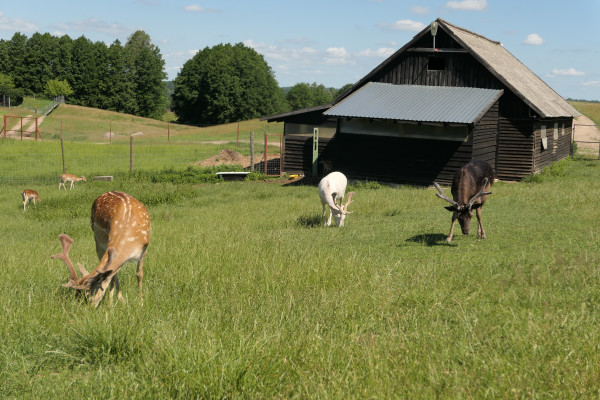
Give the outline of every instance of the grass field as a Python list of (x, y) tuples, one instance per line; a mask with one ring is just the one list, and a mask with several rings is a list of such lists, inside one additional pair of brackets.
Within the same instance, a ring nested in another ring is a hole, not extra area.
[[(600, 394), (600, 308), (600, 242), (598, 209), (600, 162), (567, 159), (525, 183), (497, 183), (482, 212), (488, 240), (457, 236), (450, 246), (444, 242), (451, 218), (432, 189), (406, 186), (394, 189), (371, 183), (353, 185), (356, 195), (345, 229), (319, 227), (320, 205), (315, 187), (252, 182), (192, 185), (122, 179), (112, 182), (78, 183), (72, 191), (58, 191), (54, 183), (36, 187), (44, 202), (23, 212), (20, 202), (21, 185), (1, 185), (0, 298), (0, 398), (454, 398), (598, 398)], [(64, 232), (76, 239), (70, 256), (90, 269), (96, 264), (89, 214), (95, 196), (112, 189), (127, 191), (149, 207), (153, 225), (144, 278), (145, 306), (138, 304), (134, 264), (128, 264), (120, 271), (122, 291), (129, 301), (112, 306), (105, 302), (96, 310), (60, 286), (69, 278), (65, 265), (48, 257), (60, 250), (58, 234)]]

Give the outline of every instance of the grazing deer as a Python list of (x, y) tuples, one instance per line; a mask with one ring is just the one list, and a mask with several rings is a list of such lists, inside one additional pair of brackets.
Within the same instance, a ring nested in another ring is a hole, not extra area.
[[(353, 213), (347, 211), (348, 206), (354, 201), (351, 200), (354, 192), (348, 193), (346, 204), (342, 205), (347, 184), (347, 178), (340, 172), (333, 172), (322, 178), (318, 186), (319, 196), (321, 201), (323, 213), (322, 212), (323, 224), (325, 226), (331, 226), (332, 215), (334, 216), (338, 227), (343, 227), (346, 215)], [(327, 206), (329, 207), (329, 219), (326, 218)]]
[(26, 204), (30, 203), (32, 200), (34, 205), (35, 205), (37, 200), (41, 202), (42, 200), (38, 194), (35, 190), (27, 189), (26, 189), (20, 194), (22, 195), (23, 203), (23, 210), (27, 209), (26, 208)]
[(87, 182), (85, 176), (77, 177), (76, 175), (70, 174), (62, 174), (60, 177), (59, 190), (60, 190), (61, 185), (66, 191), (65, 182), (70, 182), (70, 189), (72, 189), (74, 185), (74, 182), (81, 181)]
[(470, 223), (474, 209), (478, 220), (478, 237), (484, 239), (486, 238), (481, 219), (481, 209), (487, 198), (487, 195), (491, 194), (490, 190), (494, 180), (494, 172), (491, 166), (485, 161), (473, 160), (461, 168), (454, 176), (451, 191), (453, 199), (448, 198), (444, 193), (441, 187), (435, 182), (434, 185), (438, 191), (436, 196), (450, 203), (452, 205), (445, 208), (453, 213), (450, 232), (446, 240), (448, 243), (452, 240), (454, 227), (456, 221), (458, 218), (463, 235), (468, 235), (470, 230)]
[(91, 220), (91, 227), (93, 231), (99, 263), (95, 270), (89, 273), (79, 263), (79, 268), (83, 276), (78, 276), (69, 257), (68, 252), (74, 240), (65, 234), (58, 235), (62, 245), (62, 253), (50, 257), (62, 259), (68, 267), (70, 274), (70, 281), (62, 286), (88, 292), (92, 297), (92, 303), (96, 308), (105, 294), (107, 288), (110, 284), (110, 298), (112, 303), (113, 292), (116, 288), (119, 301), (123, 299), (121, 293), (117, 274), (125, 262), (132, 261), (137, 261), (137, 269), (138, 289), (140, 300), (143, 305), (142, 292), (143, 264), (150, 236), (150, 218), (146, 207), (138, 200), (126, 193), (115, 191), (110, 191), (99, 196), (92, 205)]

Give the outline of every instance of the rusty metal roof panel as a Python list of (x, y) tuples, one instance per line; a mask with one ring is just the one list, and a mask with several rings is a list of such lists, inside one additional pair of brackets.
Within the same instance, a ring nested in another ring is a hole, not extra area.
[(418, 85), (397, 85), (375, 82), (370, 82), (325, 112), (324, 116), (396, 120), (405, 121), (451, 123), (468, 124), (473, 123), (496, 102), (503, 92), (502, 90), (459, 87), (422, 86)]

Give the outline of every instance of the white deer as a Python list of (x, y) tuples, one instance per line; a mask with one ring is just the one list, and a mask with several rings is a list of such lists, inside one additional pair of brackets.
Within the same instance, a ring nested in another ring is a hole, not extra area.
[(23, 210), (27, 209), (26, 208), (26, 204), (30, 203), (32, 200), (35, 206), (37, 200), (42, 201), (38, 193), (34, 190), (29, 189), (25, 189), (21, 194), (22, 195), (23, 203)]
[[(351, 200), (354, 192), (348, 193), (346, 204), (342, 205), (347, 184), (347, 179), (345, 175), (340, 172), (333, 172), (322, 178), (318, 186), (319, 194), (323, 211), (322, 217), (324, 226), (330, 226), (331, 224), (332, 216), (335, 216), (336, 225), (343, 228), (346, 215), (353, 213), (347, 211), (348, 206), (354, 201)], [(329, 219), (326, 218), (327, 208), (329, 206)]]
[(87, 182), (85, 176), (77, 177), (76, 175), (70, 174), (62, 174), (60, 177), (60, 181), (58, 189), (60, 190), (61, 186), (66, 190), (65, 184), (66, 182), (70, 182), (70, 189), (72, 189), (74, 185), (74, 182), (81, 181)]
[(58, 235), (62, 245), (62, 253), (50, 257), (62, 259), (68, 267), (70, 274), (70, 281), (62, 286), (89, 293), (92, 298), (92, 303), (96, 308), (105, 294), (106, 290), (110, 286), (110, 297), (111, 303), (115, 289), (119, 300), (123, 300), (121, 293), (117, 274), (125, 262), (132, 261), (137, 261), (137, 269), (138, 289), (140, 300), (143, 305), (142, 292), (143, 264), (150, 236), (150, 218), (146, 207), (138, 200), (126, 193), (115, 191), (111, 191), (103, 194), (95, 200), (92, 207), (91, 224), (96, 245), (96, 252), (99, 259), (99, 263), (95, 270), (89, 273), (79, 263), (79, 268), (83, 276), (78, 276), (69, 257), (68, 252), (74, 240), (65, 234)]

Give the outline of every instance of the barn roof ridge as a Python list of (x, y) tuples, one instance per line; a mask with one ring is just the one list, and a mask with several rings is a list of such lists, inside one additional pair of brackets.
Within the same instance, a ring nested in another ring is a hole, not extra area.
[(438, 17), (436, 20), (438, 23), (442, 23), (455, 29), (463, 31), (466, 33), (479, 37), (488, 41), (495, 44), (502, 46), (502, 43), (499, 41), (493, 40), (485, 36), (467, 29), (453, 24), (443, 19)]

